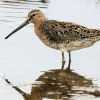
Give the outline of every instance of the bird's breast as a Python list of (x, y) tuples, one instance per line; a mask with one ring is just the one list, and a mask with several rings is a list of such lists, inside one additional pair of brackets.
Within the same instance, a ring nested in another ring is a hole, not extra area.
[(47, 46), (51, 48), (58, 49), (59, 50), (60, 49), (57, 42), (52, 40), (48, 37), (49, 36), (44, 33), (39, 29), (35, 28), (35, 32), (38, 38)]

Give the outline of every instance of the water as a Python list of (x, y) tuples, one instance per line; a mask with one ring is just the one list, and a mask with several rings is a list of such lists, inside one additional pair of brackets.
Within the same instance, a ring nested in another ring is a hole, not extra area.
[[(29, 94), (31, 92), (31, 88), (33, 89), (32, 91), (34, 94), (34, 88), (32, 88), (34, 83), (36, 86), (34, 87), (37, 87), (36, 78), (40, 81), (40, 78), (38, 78), (46, 73), (44, 72), (41, 71), (46, 71), (50, 70), (55, 69), (59, 69), (61, 65), (61, 56), (60, 51), (57, 51), (53, 49), (47, 47), (43, 44), (41, 42), (36, 36), (33, 30), (33, 25), (31, 24), (25, 27), (21, 30), (19, 31), (7, 40), (4, 40), (4, 37), (8, 34), (25, 20), (27, 16), (27, 13), (32, 9), (37, 8), (43, 11), (48, 18), (53, 19), (64, 21), (69, 21), (86, 26), (91, 28), (95, 28), (99, 29), (100, 27), (100, 1), (94, 0), (61, 0), (51, 0), (50, 3), (41, 3), (40, 1), (26, 0), (1, 0), (0, 3), (0, 99), (3, 100), (23, 100), (23, 98), (20, 93), (19, 93), (4, 81), (3, 77), (7, 78), (8, 80), (12, 82), (12, 84)], [(60, 93), (65, 91), (66, 90), (62, 89), (59, 94), (59, 87), (57, 84), (58, 91), (56, 92), (51, 96), (52, 93), (50, 91), (55, 91), (53, 90), (51, 88), (49, 92), (49, 88), (47, 85), (42, 85), (47, 87), (42, 89), (43, 95), (39, 97), (41, 98), (38, 100), (42, 100), (57, 99), (63, 97), (64, 100), (68, 98), (76, 100), (99, 100), (100, 98), (93, 95), (95, 92), (94, 90), (99, 90), (100, 84), (100, 71), (99, 73), (100, 67), (100, 61), (99, 63), (100, 55), (100, 45), (99, 47), (100, 41), (93, 46), (89, 48), (76, 51), (72, 52), (72, 64), (71, 66), (75, 73), (78, 73), (79, 77), (84, 76), (89, 83), (92, 78), (92, 83), (90, 83), (87, 87), (89, 88), (84, 88), (84, 85), (82, 85), (78, 84), (79, 88), (75, 87), (70, 89), (70, 93), (68, 93), (67, 97), (64, 95), (60, 95)], [(60, 76), (61, 80), (65, 83), (66, 83), (63, 79), (67, 74), (64, 74), (65, 76)], [(94, 84), (97, 87), (89, 87)], [(79, 80), (83, 80), (84, 82), (84, 78), (79, 78)], [(46, 74), (47, 76), (45, 77), (54, 77), (52, 76), (48, 76), (48, 74)], [(37, 93), (36, 91), (35, 97), (38, 97)], [(66, 60), (67, 58), (68, 54), (66, 52)], [(44, 92), (43, 93), (43, 89), (46, 90), (48, 91)], [(84, 92), (84, 90), (90, 91), (88, 92)], [(54, 73), (59, 72), (55, 70)], [(44, 83), (44, 77), (41, 81), (43, 81)], [(83, 95), (79, 93), (82, 91)], [(56, 85), (57, 82), (53, 81)], [(39, 86), (41, 86), (41, 82), (39, 84)], [(79, 92), (78, 89), (82, 89)], [(91, 93), (91, 91), (94, 91), (94, 93)], [(32, 100), (37, 100), (37, 98), (36, 98)], [(52, 79), (49, 83), (51, 82), (52, 84)], [(77, 80), (77, 76), (76, 74), (76, 78)], [(68, 87), (67, 85), (64, 86)], [(72, 91), (75, 90), (77, 91)]]

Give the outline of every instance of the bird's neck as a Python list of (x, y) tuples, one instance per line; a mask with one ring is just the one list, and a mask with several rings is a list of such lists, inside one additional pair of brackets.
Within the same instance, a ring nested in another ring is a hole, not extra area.
[(42, 33), (40, 28), (41, 26), (47, 19), (40, 19), (38, 20), (35, 22), (34, 21), (34, 26), (35, 32), (39, 38), (44, 34)]
[(37, 27), (38, 27), (47, 20), (45, 17), (44, 18), (40, 18), (34, 21), (34, 26)]

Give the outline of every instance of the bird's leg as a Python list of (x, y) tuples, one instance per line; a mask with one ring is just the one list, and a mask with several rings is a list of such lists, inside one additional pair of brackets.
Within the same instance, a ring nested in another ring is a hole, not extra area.
[(67, 70), (70, 70), (71, 60), (71, 53), (72, 52), (68, 51), (69, 60)]
[(63, 71), (64, 67), (66, 60), (65, 62), (64, 52), (62, 52), (62, 69)]

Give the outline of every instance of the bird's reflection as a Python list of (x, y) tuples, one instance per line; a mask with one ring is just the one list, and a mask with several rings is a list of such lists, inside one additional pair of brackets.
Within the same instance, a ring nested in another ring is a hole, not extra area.
[(85, 78), (85, 77), (78, 74), (72, 71), (58, 70), (51, 70), (47, 72), (46, 72), (37, 79), (36, 78), (36, 83), (32, 84), (31, 92), (32, 93), (28, 94), (24, 92), (16, 86), (13, 86), (9, 80), (7, 79), (4, 80), (9, 84), (23, 96), (24, 100), (43, 100), (44, 98), (58, 100), (68, 100), (74, 96), (74, 95), (78, 94), (80, 95), (85, 94), (92, 95), (98, 97), (96, 96), (100, 96), (100, 92), (96, 90), (94, 92), (89, 90), (90, 89), (88, 88), (93, 86), (92, 80)]

